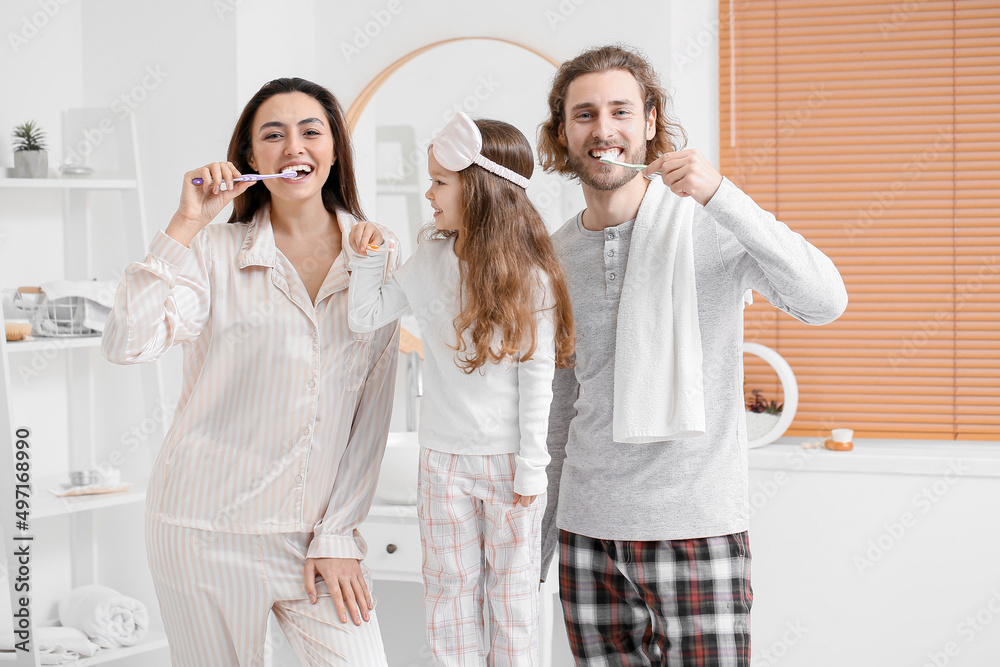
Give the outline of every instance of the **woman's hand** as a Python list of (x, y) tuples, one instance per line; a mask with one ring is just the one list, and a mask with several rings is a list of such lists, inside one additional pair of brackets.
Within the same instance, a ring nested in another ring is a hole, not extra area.
[(690, 196), (702, 206), (706, 206), (722, 182), (722, 176), (700, 152), (693, 149), (689, 149), (665, 154), (653, 161), (644, 171), (643, 176), (649, 178), (655, 178), (654, 172), (661, 171), (663, 182), (678, 196)]
[(515, 506), (519, 504), (523, 506), (523, 507), (527, 507), (534, 502), (538, 495), (523, 496), (517, 493), (514, 493), (514, 504)]
[(349, 237), (352, 248), (354, 252), (363, 256), (367, 255), (367, 247), (369, 244), (377, 246), (381, 246), (384, 241), (383, 236), (375, 224), (368, 222), (359, 222), (350, 232)]
[(351, 558), (307, 558), (304, 569), (305, 585), (310, 600), (314, 605), (318, 600), (315, 583), (317, 574), (323, 577), (330, 591), (332, 599), (342, 622), (347, 623), (348, 610), (356, 626), (361, 624), (361, 620), (370, 621), (369, 610), (374, 607), (358, 560)]
[[(255, 181), (233, 183), (233, 178), (242, 175), (231, 162), (215, 162), (185, 174), (180, 203), (165, 233), (188, 247), (198, 232), (210, 223), (228, 203), (254, 185)], [(205, 182), (201, 185), (193, 185), (192, 180), (199, 177)], [(225, 191), (220, 187), (223, 182), (226, 186)]]

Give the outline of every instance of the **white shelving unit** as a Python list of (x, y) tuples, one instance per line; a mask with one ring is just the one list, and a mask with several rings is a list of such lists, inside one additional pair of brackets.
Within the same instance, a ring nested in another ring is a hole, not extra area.
[(126, 179), (110, 177), (105, 173), (97, 172), (86, 176), (41, 179), (5, 178), (0, 179), (0, 188), (18, 189), (22, 190), (27, 189), (87, 190), (137, 190), (139, 182), (135, 179)]
[[(122, 479), (132, 484), (128, 491), (109, 494), (60, 498), (49, 492), (68, 479), (66, 474), (49, 477), (31, 476), (29, 530), (25, 533), (17, 530), (16, 503), (13, 492), (16, 471), (15, 428), (21, 426), (13, 412), (11, 372), (23, 354), (61, 355), (65, 357), (67, 424), (71, 424), (66, 443), (69, 469), (93, 469), (97, 464), (95, 412), (95, 364), (108, 363), (99, 357), (100, 336), (65, 338), (39, 338), (26, 342), (8, 342), (0, 336), (0, 489), (0, 524), (4, 537), (3, 549), (9, 572), (17, 572), (9, 559), (19, 536), (38, 535), (51, 528), (52, 517), (68, 517), (70, 536), (69, 566), (73, 588), (94, 582), (114, 586), (113, 582), (98, 581), (98, 563), (102, 550), (95, 540), (97, 513), (108, 508), (145, 503), (147, 479)], [(119, 231), (103, 229), (90, 215), (91, 193), (119, 191), (125, 225), (124, 233), (130, 261), (144, 256), (149, 243), (143, 212), (136, 130), (131, 116), (108, 143), (113, 152), (91, 158), (108, 169), (83, 177), (32, 179), (0, 178), (0, 190), (38, 191), (38, 197), (50, 194), (62, 196), (65, 252), (65, 280), (90, 280), (98, 267), (91, 266), (91, 248), (97, 231), (105, 234)], [(75, 665), (99, 665), (167, 647), (167, 637), (161, 632), (149, 631), (138, 645), (103, 651), (95, 657), (74, 661)], [(145, 364), (139, 369), (144, 414), (153, 414), (164, 392), (158, 364)], [(64, 137), (70, 137), (112, 115), (109, 109), (75, 109), (64, 114)], [(40, 666), (34, 627), (30, 627), (32, 650), (0, 657), (9, 664)], [(15, 589), (16, 577), (7, 576), (13, 615), (19, 598), (26, 594)], [(39, 441), (30, 445), (30, 461), (36, 462), (47, 454)], [(166, 425), (160, 423), (152, 437), (161, 442)], [(31, 578), (34, 583), (46, 575), (33, 568)], [(130, 527), (132, 532), (142, 535), (142, 525)], [(155, 600), (143, 600), (148, 605), (155, 605)], [(32, 626), (37, 615), (32, 611)]]

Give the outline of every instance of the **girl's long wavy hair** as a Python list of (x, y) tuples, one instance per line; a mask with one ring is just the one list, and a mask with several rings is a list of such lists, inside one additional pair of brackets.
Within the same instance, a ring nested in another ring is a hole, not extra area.
[[(569, 367), (575, 346), (575, 334), (566, 280), (544, 222), (524, 189), (474, 164), (458, 173), (463, 187), (461, 225), (464, 242), (460, 254), (460, 312), (454, 321), (458, 366), (470, 374), (488, 362), (497, 363), (505, 359), (529, 361), (537, 345), (536, 310), (543, 299), (545, 287), (540, 277), (547, 273), (554, 302), (552, 315), (555, 326), (556, 367)], [(518, 129), (507, 123), (494, 120), (476, 120), (483, 139), (482, 155), (529, 179), (535, 163), (530, 144)], [(456, 231), (441, 231), (428, 226), (421, 235), (423, 239), (457, 236)]]
[[(228, 149), (228, 159), (244, 174), (256, 172), (248, 163), (252, 153), (253, 122), (257, 111), (264, 102), (275, 95), (300, 92), (316, 99), (323, 108), (333, 137), (336, 160), (322, 189), (322, 198), (325, 209), (334, 215), (339, 210), (344, 210), (360, 220), (366, 219), (360, 206), (353, 166), (353, 155), (349, 132), (340, 103), (328, 89), (318, 84), (299, 78), (277, 78), (265, 84), (247, 103), (234, 129)], [(233, 200), (233, 209), (228, 223), (249, 222), (261, 207), (270, 204), (270, 191), (264, 187), (254, 187)]]

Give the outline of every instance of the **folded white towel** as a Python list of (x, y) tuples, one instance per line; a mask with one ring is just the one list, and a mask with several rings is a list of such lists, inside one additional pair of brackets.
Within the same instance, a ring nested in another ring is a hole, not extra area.
[(626, 272), (620, 300), (616, 344), (613, 431), (613, 441), (625, 443), (646, 443), (702, 436), (706, 428), (702, 361), (703, 357), (699, 322), (693, 251), (693, 221), (696, 201), (675, 195), (658, 179), (649, 184), (637, 215), (631, 238)]
[(87, 585), (74, 590), (58, 604), (59, 620), (63, 626), (79, 629), (102, 648), (133, 645), (140, 641), (148, 628), (148, 614), (145, 606), (139, 601), (121, 594), (107, 587), (96, 585)]
[(74, 296), (86, 298), (110, 309), (113, 305), (117, 284), (115, 280), (98, 281), (94, 280), (88, 281), (78, 281), (56, 280), (41, 285), (42, 290), (48, 299), (52, 300)]
[[(90, 657), (96, 655), (100, 650), (100, 646), (90, 641), (86, 635), (78, 629), (67, 627), (34, 627), (34, 639), (40, 659), (40, 663), (44, 665), (57, 665), (64, 664), (82, 657)], [(8, 632), (2, 632), (0, 636), (0, 651), (14, 651), (14, 636)]]
[(90, 641), (86, 635), (78, 629), (69, 627), (42, 627), (34, 629), (41, 665), (60, 665), (84, 657), (92, 657), (100, 651), (101, 647)]

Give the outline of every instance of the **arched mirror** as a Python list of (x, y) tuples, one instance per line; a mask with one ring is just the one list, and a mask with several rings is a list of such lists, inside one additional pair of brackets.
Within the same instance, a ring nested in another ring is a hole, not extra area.
[[(537, 159), (537, 128), (546, 116), (549, 89), (557, 62), (527, 47), (509, 41), (490, 38), (458, 38), (429, 45), (404, 56), (373, 80), (348, 111), (348, 122), (352, 125), (358, 185), (364, 211), (370, 218), (392, 229), (400, 238), (404, 260), (412, 252), (420, 226), (432, 220), (432, 211), (424, 195), (430, 184), (427, 174), (427, 146), (433, 137), (459, 109), (474, 118), (491, 118), (509, 122), (522, 131), (531, 143)], [(578, 186), (555, 174), (545, 174), (537, 164), (527, 193), (552, 232), (585, 204)]]

